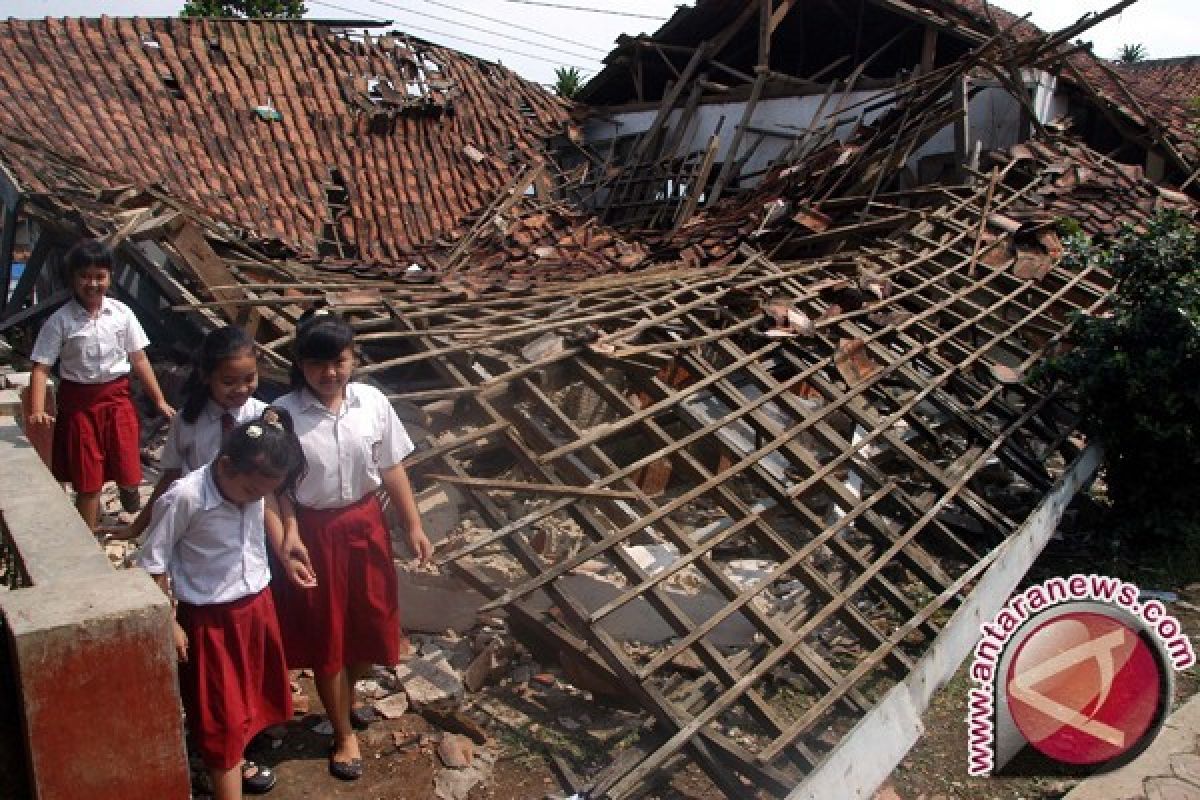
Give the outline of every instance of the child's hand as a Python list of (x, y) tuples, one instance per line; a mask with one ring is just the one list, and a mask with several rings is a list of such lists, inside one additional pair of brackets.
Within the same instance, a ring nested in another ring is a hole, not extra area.
[(419, 560), (422, 566), (427, 565), (433, 556), (433, 545), (421, 527), (415, 527), (407, 532), (408, 543), (411, 550)]
[(179, 662), (184, 663), (188, 662), (188, 638), (186, 633), (176, 620), (174, 623), (174, 644)]
[(54, 424), (55, 418), (46, 412), (37, 412), (29, 415), (27, 419), (27, 425), (31, 427), (49, 427)]
[(287, 552), (287, 562), (285, 566), (289, 580), (295, 585), (301, 588), (309, 589), (317, 587), (317, 580), (306, 547), (302, 544), (295, 542)]
[(161, 415), (169, 421), (176, 415), (176, 410), (168, 403), (164, 400), (157, 405), (157, 409)]
[(116, 525), (98, 526), (94, 532), (97, 537), (107, 540), (126, 541), (135, 539), (139, 536), (141, 532), (136, 526), (132, 525)]

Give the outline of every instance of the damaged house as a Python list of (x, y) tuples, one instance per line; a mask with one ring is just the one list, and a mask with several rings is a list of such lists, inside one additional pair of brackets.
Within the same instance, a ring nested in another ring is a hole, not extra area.
[(185, 350), (201, 330), (233, 320), (255, 331), (269, 374), (283, 374), (295, 318), (315, 302), (328, 303), (353, 319), (364, 354), (363, 375), (387, 391), (419, 446), (406, 464), (417, 487), (455, 509), (437, 535), (437, 561), (453, 585), (404, 574), (409, 607), (470, 586), (477, 612), (504, 612), (512, 629), (556, 658), (569, 680), (597, 696), (634, 701), (647, 722), (611, 766), (569, 787), (593, 797), (637, 797), (687, 762), (729, 797), (825, 797), (869, 795), (919, 736), (919, 715), (975, 643), (977, 621), (1002, 605), (1099, 461), (1054, 388), (1028, 379), (1035, 365), (1064, 346), (1075, 312), (1101, 313), (1111, 284), (1101, 269), (1064, 266), (1056, 222), (1068, 216), (1099, 237), (1170, 207), (1194, 215), (1194, 118), (1154, 91), (1153, 65), (1118, 70), (1072, 42), (1128, 1), (1054, 35), (972, 0), (699, 0), (650, 36), (623, 38), (574, 108), (499, 67), (394, 31), (350, 37), (339, 23), (107, 18), (0, 22), (1, 194), (6, 205), (0, 265), (24, 264), (0, 321), (14, 342), (64, 296), (56, 260), (81, 231), (109, 237), (122, 258), (117, 295), (135, 306), (156, 340)]

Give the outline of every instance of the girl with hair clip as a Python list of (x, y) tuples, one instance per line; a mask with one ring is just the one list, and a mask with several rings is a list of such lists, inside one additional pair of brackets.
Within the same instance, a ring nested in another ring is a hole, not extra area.
[[(112, 251), (98, 240), (84, 239), (71, 248), (64, 257), (72, 299), (47, 319), (39, 331), (31, 356), (30, 403), (29, 426), (54, 426), (51, 466), (57, 480), (71, 483), (76, 493), (76, 508), (91, 530), (97, 530), (101, 490), (106, 480), (116, 481), (122, 504), (127, 513), (139, 510), (138, 487), (142, 479), (139, 439), (139, 419), (131, 400), (129, 374), (134, 373), (160, 413), (170, 419), (176, 412), (165, 400), (144, 349), (150, 342), (133, 312), (124, 304), (107, 296), (115, 260)], [(55, 362), (59, 365), (58, 421), (45, 412), (47, 379)]]
[(180, 477), (212, 462), (217, 455), (224, 435), (238, 425), (257, 418), (267, 405), (252, 396), (258, 387), (258, 368), (253, 341), (241, 328), (232, 326), (211, 331), (205, 336), (184, 390), (186, 396), (181, 411), (172, 421), (160, 461), (161, 474), (147, 506), (127, 530), (108, 531), (116, 538), (135, 538), (141, 535), (149, 522), (154, 502)]
[[(267, 514), (278, 514), (275, 493), (290, 491), (305, 474), (306, 462), (288, 412), (268, 406), (260, 418), (241, 424), (228, 433), (215, 460), (178, 479), (155, 504), (145, 544), (137, 557), (140, 564), (176, 602), (175, 645), (179, 661), (180, 684), (190, 735), (208, 770), (216, 800), (230, 800), (271, 790), (277, 778), (268, 768), (243, 760), (243, 751), (252, 737), (269, 726), (286, 722), (292, 715), (290, 682), (271, 591), (264, 520)], [(286, 560), (280, 535), (271, 537), (278, 558)]]
[(293, 356), (292, 391), (276, 402), (291, 413), (310, 469), (293, 494), (297, 526), (288, 519), (285, 550), (293, 559), (312, 563), (317, 588), (303, 591), (279, 580), (279, 614), (290, 667), (313, 669), (318, 692), (335, 732), (329, 759), (329, 773), (342, 780), (356, 780), (364, 772), (354, 727), (366, 725), (362, 715), (352, 718), (355, 681), (365, 676), (372, 665), (393, 666), (399, 662), (401, 637), (397, 581), (391, 544), (377, 492), (382, 487), (397, 510), (413, 554), (427, 563), (433, 548), (423, 530), (410, 484), (402, 463), (414, 446), (386, 397), (376, 388), (349, 380), (356, 363), (353, 330), (345, 320), (324, 308), (303, 315), (297, 329)]

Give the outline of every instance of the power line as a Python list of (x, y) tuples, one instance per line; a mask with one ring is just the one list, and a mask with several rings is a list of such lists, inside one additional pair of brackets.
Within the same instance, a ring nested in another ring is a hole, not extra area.
[(506, 25), (515, 29), (527, 32), (601, 53), (607, 53), (607, 50), (571, 39), (520, 25), (509, 21), (496, 18), (465, 9), (437, 0), (422, 0), (424, 2), (466, 15), (480, 18), (492, 22)]
[(408, 13), (418, 14), (424, 17), (468, 29), (473, 30), (547, 50), (564, 54), (573, 58), (582, 58), (590, 60), (594, 60), (593, 56), (569, 51), (546, 44), (525, 39), (467, 23), (442, 17), (392, 3), (387, 0), (370, 0), (370, 2)]
[(604, 9), (546, 2), (540, 2), (536, 0), (503, 0), (506, 2), (568, 10), (616, 16), (627, 17), (659, 21), (664, 21), (667, 19), (662, 17)]
[[(471, 39), (406, 23), (405, 28), (419, 31), (456, 40), (483, 47), (559, 66), (573, 67), (583, 73), (595, 74), (597, 70), (563, 62), (514, 50), (490, 43)], [(365, 18), (380, 19), (372, 14), (365, 14), (361, 11), (321, 0), (308, 0), (309, 3), (356, 15)]]

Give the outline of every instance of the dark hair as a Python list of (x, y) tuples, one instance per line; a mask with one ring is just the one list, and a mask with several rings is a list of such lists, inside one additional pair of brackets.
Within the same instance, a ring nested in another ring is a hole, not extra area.
[(64, 268), (68, 280), (72, 279), (76, 272), (89, 267), (104, 267), (111, 272), (115, 263), (115, 256), (113, 250), (102, 242), (96, 239), (85, 238), (79, 241), (68, 250), (64, 257)]
[(293, 390), (307, 387), (301, 366), (302, 362), (307, 360), (320, 361), (334, 361), (349, 347), (353, 346), (354, 330), (346, 320), (339, 315), (325, 308), (311, 308), (299, 318), (293, 346), (290, 380)]
[(209, 382), (213, 373), (221, 362), (247, 350), (253, 352), (254, 342), (244, 330), (235, 325), (210, 331), (205, 337), (195, 357), (192, 370), (184, 387), (185, 398), (181, 413), (184, 420), (190, 424), (195, 424), (210, 397)]
[(253, 472), (286, 476), (281, 490), (291, 491), (306, 473), (307, 464), (300, 441), (295, 434), (292, 418), (286, 410), (269, 405), (258, 419), (241, 424), (230, 431), (224, 438), (218, 458), (228, 458), (234, 472), (241, 474)]

